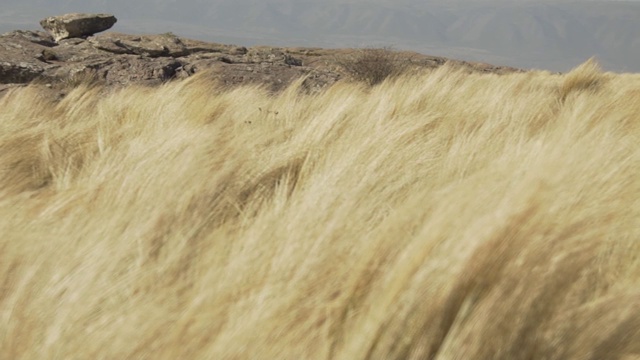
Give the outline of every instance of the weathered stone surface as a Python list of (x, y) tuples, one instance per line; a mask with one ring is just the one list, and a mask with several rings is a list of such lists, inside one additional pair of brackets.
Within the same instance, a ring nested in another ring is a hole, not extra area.
[(281, 62), (287, 65), (296, 66), (302, 66), (302, 60), (296, 58), (282, 49), (276, 48), (254, 48), (247, 52), (245, 56), (249, 62), (256, 63), (274, 63)]
[(114, 15), (106, 14), (93, 14), (73, 13), (59, 16), (48, 17), (40, 21), (40, 25), (48, 32), (52, 35), (55, 41), (59, 41), (63, 39), (80, 37), (92, 35), (106, 30), (112, 27), (117, 21)]
[(23, 43), (27, 42), (44, 46), (49, 47), (53, 47), (57, 45), (55, 41), (48, 33), (41, 31), (36, 31), (16, 30), (14, 31), (8, 32), (1, 35), (2, 43), (7, 43), (11, 41), (15, 43)]
[(243, 55), (247, 54), (248, 50), (246, 47), (242, 46), (238, 47), (232, 47), (229, 52), (229, 54), (234, 55)]
[(10, 62), (0, 62), (0, 83), (25, 83), (36, 79), (42, 76), (44, 72), (44, 68), (35, 63), (21, 62), (14, 63)]
[(87, 39), (97, 49), (117, 54), (132, 54), (153, 57), (182, 57), (197, 53), (211, 53), (222, 52), (231, 48), (230, 46), (209, 43), (193, 40), (182, 39), (172, 34), (152, 35), (145, 35), (141, 36), (116, 33), (96, 35)]
[[(79, 38), (62, 39), (56, 42), (50, 34), (40, 31), (14, 31), (0, 35), (0, 84), (24, 84), (36, 80), (42, 84), (49, 84), (53, 91), (60, 87), (56, 84), (75, 84), (75, 78), (91, 77), (108, 86), (122, 86), (130, 84), (140, 84), (153, 85), (176, 79), (186, 78), (198, 72), (207, 71), (223, 86), (234, 86), (247, 83), (262, 84), (271, 91), (280, 91), (300, 77), (305, 77), (304, 88), (310, 92), (316, 92), (340, 79), (342, 75), (338, 66), (340, 59), (348, 58), (353, 51), (348, 49), (294, 48), (276, 48), (261, 46), (248, 48), (231, 45), (218, 44), (183, 38), (170, 33), (155, 35), (131, 35), (112, 32)], [(413, 53), (402, 53), (403, 57), (417, 67), (426, 68), (438, 67), (448, 61), (467, 67), (471, 71), (502, 73), (516, 71), (516, 69), (456, 61)]]
[(0, 52), (2, 55), (0, 58), (0, 84), (19, 83), (26, 83), (43, 76), (46, 70), (53, 65), (48, 64), (41, 59), (43, 51), (55, 45), (51, 37), (42, 32), (14, 31), (0, 35)]

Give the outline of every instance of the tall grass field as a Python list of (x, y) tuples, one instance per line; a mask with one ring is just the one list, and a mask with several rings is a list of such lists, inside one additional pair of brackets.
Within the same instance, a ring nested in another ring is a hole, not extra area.
[(14, 88), (0, 99), (0, 359), (559, 359), (640, 359), (640, 75), (603, 73), (592, 60), (564, 75), (535, 71), (502, 75), (471, 73), (453, 65), (388, 80), (374, 87), (344, 81), (316, 94), (306, 94), (301, 80), (277, 95), (254, 85), (225, 90), (204, 73), (154, 88), (133, 86), (117, 89), (81, 84), (61, 100), (49, 96), (44, 86)]

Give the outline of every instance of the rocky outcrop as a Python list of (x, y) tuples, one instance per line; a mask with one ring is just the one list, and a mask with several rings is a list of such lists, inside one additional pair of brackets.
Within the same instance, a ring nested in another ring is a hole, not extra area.
[(98, 50), (101, 50), (115, 54), (122, 54), (139, 55), (147, 57), (171, 57), (175, 58), (188, 56), (197, 53), (229, 53), (235, 47), (228, 45), (223, 45), (188, 39), (183, 39), (171, 33), (158, 35), (142, 36), (117, 33), (110, 33), (102, 35), (89, 37), (88, 40), (92, 47)]
[[(131, 84), (155, 85), (175, 79), (185, 78), (202, 71), (207, 71), (221, 84), (228, 86), (250, 83), (258, 83), (275, 92), (281, 90), (300, 77), (307, 77), (304, 85), (309, 91), (314, 92), (334, 83), (344, 76), (338, 64), (352, 54), (352, 50), (308, 48), (276, 48), (261, 46), (247, 48), (239, 46), (212, 43), (183, 38), (170, 33), (155, 35), (131, 35), (112, 32), (81, 37), (56, 40), (52, 35), (41, 31), (14, 31), (0, 35), (0, 84), (24, 84), (34, 81), (55, 88), (60, 84), (75, 84), (74, 78), (94, 78), (109, 86), (123, 86)], [(411, 67), (434, 68), (448, 62), (458, 63), (472, 71), (500, 73), (516, 71), (516, 69), (456, 61), (408, 52), (398, 54), (398, 58), (411, 63)]]
[(182, 38), (170, 33), (157, 35), (132, 35), (113, 32), (80, 38), (63, 39), (57, 42), (51, 35), (40, 31), (13, 31), (0, 36), (0, 50), (3, 54), (0, 64), (0, 84), (25, 83), (36, 80), (42, 83), (56, 83), (80, 74), (90, 74), (108, 85), (121, 86), (135, 83), (152, 85), (178, 78), (185, 78), (199, 71), (208, 70), (223, 84), (230, 86), (245, 83), (261, 83), (276, 92), (298, 77), (309, 75), (309, 88), (319, 89), (338, 80), (340, 74), (303, 65), (303, 60), (291, 54), (285, 49), (262, 48), (248, 49), (244, 47), (206, 42)]
[(73, 13), (59, 16), (48, 17), (40, 21), (40, 25), (50, 34), (56, 42), (64, 39), (81, 37), (95, 34), (106, 30), (112, 27), (117, 21), (114, 15), (106, 14), (93, 14)]
[(48, 35), (42, 32), (22, 31), (15, 31), (0, 36), (0, 53), (2, 53), (2, 57), (0, 57), (0, 84), (21, 83), (29, 82), (42, 76), (49, 65), (37, 59), (43, 50), (56, 45), (52, 38)]

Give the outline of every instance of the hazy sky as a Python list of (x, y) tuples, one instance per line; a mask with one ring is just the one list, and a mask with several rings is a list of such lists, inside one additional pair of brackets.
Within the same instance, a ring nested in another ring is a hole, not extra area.
[(0, 0), (0, 32), (18, 29), (39, 29), (38, 21), (45, 16), (73, 12), (105, 12), (115, 14), (119, 21), (112, 30), (129, 33), (161, 33), (171, 31), (179, 35), (217, 42), (251, 45), (346, 47), (385, 46), (415, 50), (427, 54), (527, 68), (539, 68), (564, 72), (593, 56), (608, 70), (640, 72), (640, 1), (557, 1), (419, 0), (372, 0), (368, 1), (330, 0), (58, 0)]

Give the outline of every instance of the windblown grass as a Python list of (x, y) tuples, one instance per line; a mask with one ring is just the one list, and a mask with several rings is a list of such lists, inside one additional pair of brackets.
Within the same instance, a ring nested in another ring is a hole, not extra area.
[(417, 76), (400, 78), (373, 88), (340, 82), (319, 95), (302, 95), (298, 83), (275, 97), (251, 86), (223, 92), (204, 75), (158, 87), (111, 90), (81, 85), (60, 102), (47, 98), (39, 86), (11, 90), (0, 102), (0, 359), (601, 359), (640, 356), (640, 76), (602, 73), (590, 62), (566, 75), (535, 72), (505, 75), (471, 74), (448, 66)]

